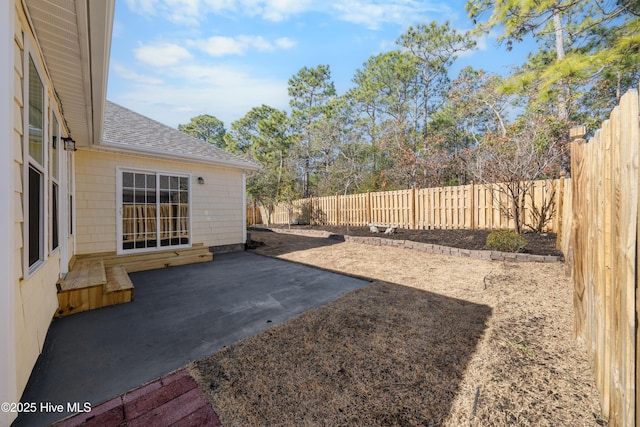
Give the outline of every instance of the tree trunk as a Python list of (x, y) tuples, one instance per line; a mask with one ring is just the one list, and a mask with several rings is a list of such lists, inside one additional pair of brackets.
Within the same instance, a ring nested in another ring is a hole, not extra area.
[[(565, 58), (564, 39), (564, 30), (561, 17), (561, 11), (557, 4), (553, 11), (553, 20), (555, 36), (555, 43), (557, 62), (561, 61)], [(561, 79), (559, 83), (560, 85), (560, 92), (558, 96), (558, 118), (562, 121), (568, 121), (569, 117), (568, 98), (569, 89), (565, 80)]]

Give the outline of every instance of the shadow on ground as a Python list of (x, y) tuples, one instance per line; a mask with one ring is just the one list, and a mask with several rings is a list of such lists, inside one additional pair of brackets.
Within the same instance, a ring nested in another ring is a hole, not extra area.
[(191, 369), (225, 426), (262, 425), (355, 425), (378, 426), (401, 425), (442, 425), (448, 414), (467, 366), (486, 328), (486, 323), (491, 315), (490, 307), (386, 282), (375, 282), (369, 286), (354, 291), (327, 305), (305, 313), (290, 321), (234, 345), (195, 363)]
[(344, 236), (340, 235), (333, 235), (328, 238), (324, 235), (320, 235), (317, 237), (306, 235), (287, 234), (285, 240), (275, 232), (268, 229), (260, 228), (250, 228), (250, 234), (251, 240), (259, 243), (251, 247), (251, 251), (255, 253), (276, 257), (289, 253), (298, 251), (302, 251), (310, 249), (335, 245), (344, 242)]

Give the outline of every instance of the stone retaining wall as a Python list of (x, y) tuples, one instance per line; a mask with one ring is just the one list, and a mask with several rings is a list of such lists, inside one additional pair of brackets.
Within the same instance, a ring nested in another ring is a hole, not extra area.
[(274, 232), (285, 234), (292, 234), (306, 236), (328, 238), (343, 241), (378, 246), (389, 246), (417, 250), (430, 253), (469, 258), (488, 260), (522, 262), (546, 262), (550, 263), (563, 262), (563, 257), (559, 256), (548, 256), (518, 253), (503, 252), (488, 250), (476, 250), (462, 249), (439, 245), (405, 240), (390, 239), (382, 237), (367, 237), (343, 235), (335, 234), (327, 231), (317, 230), (285, 229), (273, 228), (268, 229)]

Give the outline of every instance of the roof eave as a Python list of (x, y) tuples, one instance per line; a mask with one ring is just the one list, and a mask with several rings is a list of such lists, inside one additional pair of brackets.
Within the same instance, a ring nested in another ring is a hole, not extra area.
[[(92, 92), (93, 120), (94, 124), (93, 131), (93, 144), (100, 144), (102, 139), (107, 88), (111, 45), (115, 5), (115, 0), (109, 0), (103, 3), (92, 1), (89, 8), (90, 25), (92, 44), (92, 81)], [(101, 19), (101, 17), (107, 17), (107, 19)]]
[(115, 6), (115, 0), (72, 0), (56, 3), (49, 0), (22, 0), (39, 50), (44, 58), (43, 66), (53, 86), (53, 90), (59, 103), (62, 122), (66, 133), (74, 139), (78, 147), (86, 147), (100, 143), (104, 121), (108, 71)]
[(184, 154), (161, 152), (156, 150), (137, 147), (132, 147), (128, 145), (109, 142), (103, 140), (99, 147), (94, 148), (106, 151), (115, 152), (123, 154), (134, 154), (166, 160), (179, 160), (195, 163), (224, 167), (229, 167), (237, 169), (241, 169), (247, 171), (256, 171), (262, 169), (260, 165), (252, 163), (246, 162), (207, 158), (199, 156)]
[(90, 81), (85, 89), (87, 110), (87, 120), (91, 124), (88, 145), (97, 145), (101, 143), (104, 123), (104, 115), (107, 89), (109, 64), (115, 5), (115, 0), (94, 1), (82, 0), (78, 2), (86, 7), (87, 27), (87, 32), (89, 44), (89, 53), (84, 61), (83, 66), (89, 70)]

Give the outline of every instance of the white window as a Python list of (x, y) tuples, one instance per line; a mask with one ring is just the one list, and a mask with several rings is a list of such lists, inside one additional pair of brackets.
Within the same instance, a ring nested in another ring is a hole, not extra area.
[(26, 177), (27, 184), (26, 197), (25, 233), (27, 237), (25, 243), (28, 271), (32, 272), (44, 261), (45, 205), (46, 156), (47, 152), (46, 135), (46, 106), (44, 85), (32, 58), (29, 54), (28, 63), (28, 82), (27, 86), (28, 108), (27, 132), (28, 144), (26, 166), (28, 170)]
[(59, 225), (60, 212), (59, 197), (60, 190), (59, 173), (59, 154), (62, 149), (59, 124), (55, 113), (51, 110), (51, 130), (49, 163), (50, 183), (50, 192), (49, 196), (50, 202), (50, 226), (49, 231), (50, 249), (53, 253), (59, 246), (59, 242), (60, 238), (59, 233), (60, 228)]
[(186, 175), (140, 171), (127, 171), (118, 172), (119, 195), (121, 218), (119, 226), (119, 252), (124, 251), (166, 249), (173, 247), (188, 247), (190, 243), (190, 177)]

